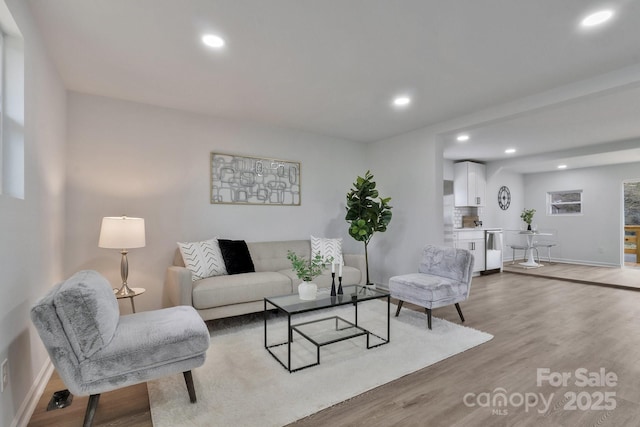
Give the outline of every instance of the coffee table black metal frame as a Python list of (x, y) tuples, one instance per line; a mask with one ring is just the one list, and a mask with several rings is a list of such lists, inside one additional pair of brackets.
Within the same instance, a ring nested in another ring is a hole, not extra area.
[[(374, 348), (389, 343), (390, 339), (390, 296), (388, 292), (361, 285), (343, 286), (344, 295), (331, 296), (327, 293), (318, 295), (315, 300), (302, 300), (295, 294), (264, 298), (264, 345), (268, 352), (286, 369), (291, 373), (320, 364), (320, 347), (360, 336), (366, 336), (366, 343), (367, 349)], [(387, 298), (387, 326), (386, 337), (382, 337), (370, 331), (358, 324), (358, 304), (367, 301)], [(291, 345), (293, 341), (294, 331), (316, 346), (316, 362), (293, 369), (291, 367)], [(332, 316), (300, 323), (292, 324), (292, 317), (301, 314), (350, 304), (354, 305), (355, 319), (354, 323), (338, 316)], [(275, 309), (287, 315), (287, 325), (288, 337), (286, 341), (268, 345), (268, 311)], [(312, 325), (330, 320), (334, 320), (333, 336), (320, 340), (305, 331), (305, 326)], [(277, 356), (272, 348), (287, 345), (287, 359), (286, 363)], [(372, 345), (370, 340), (372, 335), (380, 341)]]

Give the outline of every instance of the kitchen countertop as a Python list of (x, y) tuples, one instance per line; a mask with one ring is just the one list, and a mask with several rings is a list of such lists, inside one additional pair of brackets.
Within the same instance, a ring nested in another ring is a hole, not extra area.
[(470, 227), (468, 228), (454, 228), (453, 231), (498, 231), (502, 231), (502, 228), (498, 227)]

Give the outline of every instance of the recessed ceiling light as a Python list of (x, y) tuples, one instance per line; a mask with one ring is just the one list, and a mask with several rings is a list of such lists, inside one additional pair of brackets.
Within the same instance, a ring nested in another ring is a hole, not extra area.
[(512, 148), (508, 148), (510, 149), (506, 149), (505, 152), (507, 154), (512, 154), (516, 152), (516, 149)]
[(402, 107), (407, 106), (411, 103), (411, 99), (407, 96), (399, 96), (393, 99), (393, 105), (397, 107)]
[(468, 141), (470, 138), (471, 137), (467, 134), (461, 134), (457, 136), (456, 140), (462, 142)]
[(213, 48), (221, 48), (225, 45), (225, 41), (219, 36), (211, 34), (207, 34), (202, 37), (202, 42), (206, 45)]
[(558, 165), (557, 168), (560, 169), (566, 169), (567, 167), (567, 165), (565, 164), (560, 164), (562, 165)]
[(611, 10), (602, 10), (591, 14), (585, 17), (581, 22), (581, 26), (586, 27), (591, 27), (596, 26), (602, 24), (610, 19), (615, 13)]

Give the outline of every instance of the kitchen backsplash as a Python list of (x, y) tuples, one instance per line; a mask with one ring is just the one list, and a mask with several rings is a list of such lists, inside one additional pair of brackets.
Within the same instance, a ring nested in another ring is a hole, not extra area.
[(482, 219), (482, 207), (453, 207), (453, 228), (462, 228), (462, 217), (465, 216), (477, 215), (481, 221)]

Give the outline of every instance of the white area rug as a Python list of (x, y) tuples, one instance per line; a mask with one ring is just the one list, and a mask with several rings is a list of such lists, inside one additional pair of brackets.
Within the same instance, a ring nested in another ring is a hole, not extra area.
[[(290, 374), (264, 349), (264, 325), (261, 317), (254, 317), (252, 322), (212, 331), (211, 345), (204, 365), (194, 370), (193, 375), (198, 402), (190, 405), (183, 375), (179, 374), (148, 383), (152, 418), (155, 427), (195, 426), (282, 426), (398, 378), (490, 340), (492, 335), (435, 318), (432, 331), (427, 330), (425, 313), (404, 308), (398, 318), (393, 317), (395, 306), (391, 305), (391, 343), (367, 350), (365, 336), (321, 347), (321, 364)], [(358, 306), (358, 324), (372, 329), (379, 334), (386, 335), (386, 304), (376, 300)], [(303, 358), (309, 362), (315, 361), (315, 347), (307, 345), (298, 335), (294, 341), (294, 357)], [(269, 339), (286, 338), (286, 318), (272, 316), (269, 321)], [(310, 318), (324, 317), (337, 314), (352, 322), (354, 317), (354, 306), (344, 306), (337, 309), (313, 314)]]

